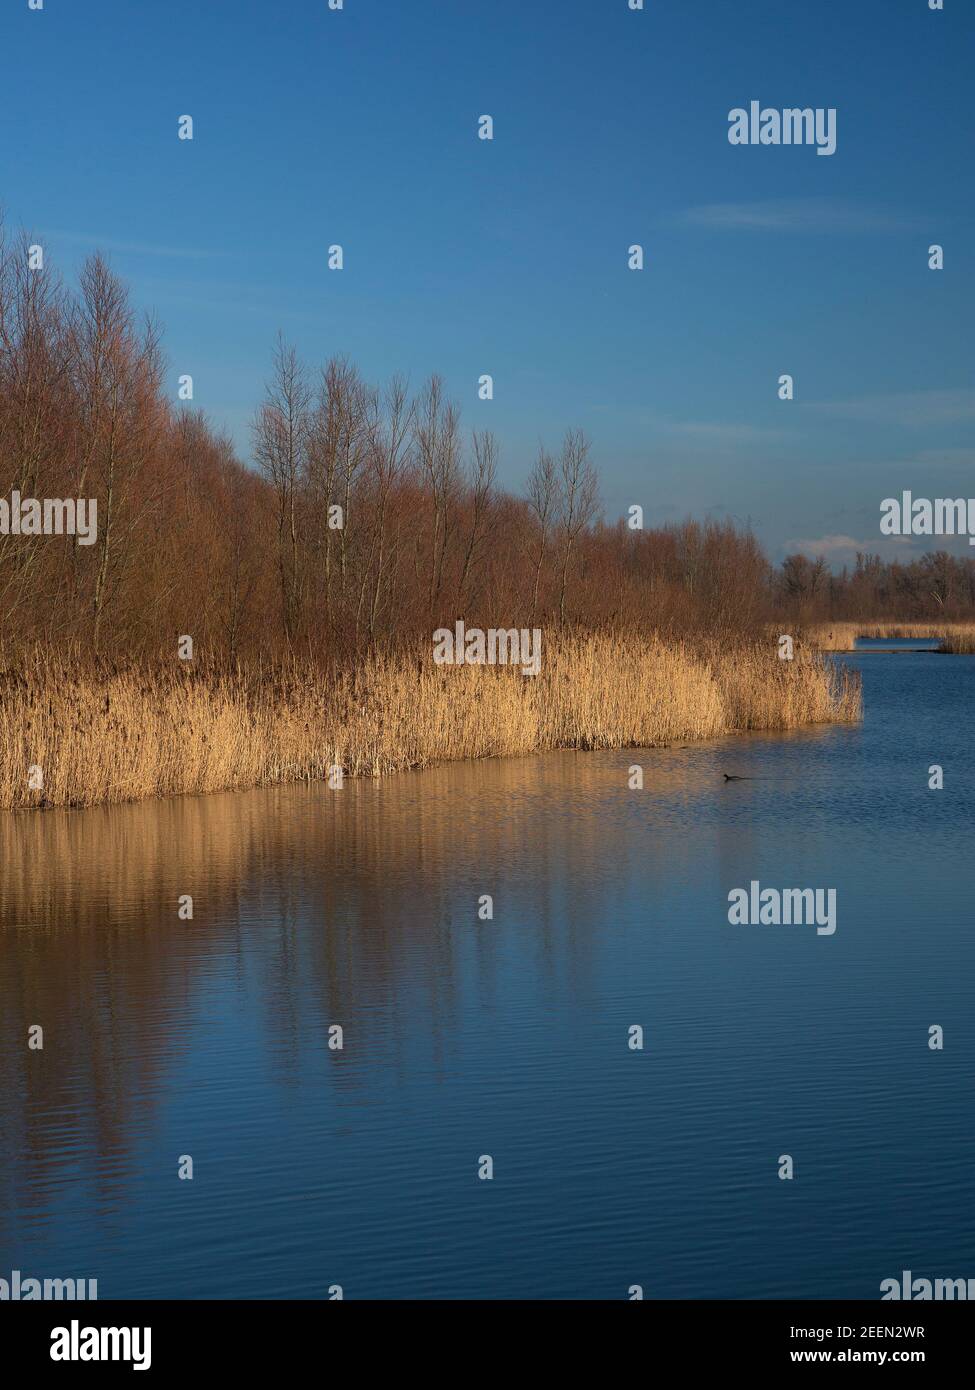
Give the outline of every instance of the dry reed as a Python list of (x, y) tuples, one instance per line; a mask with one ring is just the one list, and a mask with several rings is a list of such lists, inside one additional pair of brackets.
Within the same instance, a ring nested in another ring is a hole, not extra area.
[(940, 639), (940, 652), (967, 654), (975, 653), (975, 624), (962, 622), (930, 621), (879, 621), (867, 620), (815, 624), (799, 632), (799, 637), (818, 651), (853, 652), (858, 638), (904, 640)]
[[(524, 677), (516, 667), (434, 665), (430, 655), (372, 655), (353, 671), (330, 678), (311, 671), (227, 672), (159, 663), (122, 669), (82, 666), (39, 650), (29, 662), (0, 674), (0, 807), (77, 806), (324, 778), (331, 766), (340, 765), (348, 775), (379, 775), (444, 761), (522, 754), (559, 748), (587, 749), (659, 745), (703, 739), (738, 730), (785, 729), (821, 722), (853, 722), (861, 713), (857, 678), (818, 655), (799, 652), (794, 662), (779, 661), (774, 644), (697, 647), (651, 638), (577, 634), (547, 641), (538, 677)], [(29, 768), (41, 768), (43, 788), (30, 789)]]
[(952, 624), (940, 632), (941, 642), (938, 650), (943, 653), (956, 654), (975, 654), (975, 624)]

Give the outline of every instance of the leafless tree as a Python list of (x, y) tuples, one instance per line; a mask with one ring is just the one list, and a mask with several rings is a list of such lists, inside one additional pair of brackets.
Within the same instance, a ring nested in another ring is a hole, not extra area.
[(81, 301), (76, 323), (77, 370), (82, 419), (82, 464), (77, 484), (79, 497), (90, 487), (99, 498), (97, 551), (92, 600), (92, 642), (98, 651), (104, 614), (128, 567), (141, 563), (131, 542), (159, 502), (160, 482), (150, 465), (158, 437), (165, 425), (167, 410), (160, 393), (162, 371), (159, 326), (148, 320), (141, 333), (137, 333), (127, 291), (102, 258), (96, 254), (85, 263), (80, 276)]
[(289, 645), (293, 646), (300, 618), (304, 582), (299, 532), (299, 490), (302, 478), (307, 472), (306, 464), (311, 396), (304, 370), (293, 347), (286, 345), (280, 333), (273, 359), (273, 376), (267, 386), (265, 401), (259, 410), (253, 426), (255, 456), (263, 474), (272, 486), (277, 504), (278, 561), (284, 632)]
[(538, 527), (536, 542), (537, 546), (533, 559), (534, 573), (530, 614), (530, 623), (534, 622), (537, 609), (541, 573), (549, 542), (551, 531), (557, 516), (559, 500), (559, 481), (555, 460), (541, 445), (528, 481), (528, 503)]
[(564, 626), (568, 577), (571, 558), (583, 531), (594, 520), (598, 504), (598, 478), (589, 459), (590, 443), (581, 430), (570, 429), (566, 432), (559, 459), (559, 478), (560, 482), (559, 515), (562, 544), (559, 607), (559, 626)]
[(432, 515), (430, 544), (429, 613), (433, 618), (442, 587), (445, 559), (451, 533), (453, 508), (458, 490), (460, 462), (459, 413), (454, 405), (445, 399), (442, 379), (434, 374), (428, 381), (415, 408), (415, 444), (418, 463), (430, 493)]
[(367, 629), (370, 639), (375, 636), (384, 588), (388, 585), (391, 551), (388, 523), (391, 493), (410, 465), (410, 442), (414, 427), (413, 408), (410, 403), (406, 379), (395, 375), (384, 394), (372, 396), (368, 417), (368, 465), (374, 498), (368, 562), (363, 569), (356, 623), (357, 631), (362, 618), (367, 585), (372, 574), (371, 593), (368, 609)]
[(498, 448), (494, 435), (488, 431), (481, 432), (473, 431), (472, 436), (471, 495), (471, 522), (457, 592), (459, 607), (465, 600), (467, 582), (492, 531), (493, 495), (497, 472)]

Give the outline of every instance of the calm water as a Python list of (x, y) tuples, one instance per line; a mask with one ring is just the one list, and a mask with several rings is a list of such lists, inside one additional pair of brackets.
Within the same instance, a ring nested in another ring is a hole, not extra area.
[[(333, 1283), (354, 1297), (624, 1298), (634, 1282), (650, 1297), (879, 1297), (879, 1281), (906, 1268), (926, 1277), (975, 1277), (972, 845), (975, 775), (971, 736), (975, 658), (871, 653), (846, 658), (865, 675), (863, 727), (740, 739), (670, 751), (556, 755), (439, 769), (331, 792), (319, 786), (0, 819), (0, 1272), (98, 1278), (100, 1297), (322, 1297)], [(836, 887), (839, 925), (831, 938), (810, 927), (730, 927), (727, 892), (756, 878), (765, 886)], [(636, 761), (647, 769), (643, 791), (628, 790), (626, 769)], [(44, 1052), (27, 1052), (26, 1029), (43, 1024)], [(944, 765), (945, 790), (927, 790), (929, 764)], [(777, 1158), (793, 1155), (796, 1180), (778, 1180)], [(478, 921), (478, 896), (494, 896), (494, 921)], [(627, 1049), (629, 1025), (644, 1026), (645, 1050)], [(179, 895), (194, 896), (194, 921), (177, 919)], [(494, 1181), (476, 1180), (481, 1154), (494, 1157)], [(929, 1025), (945, 1028), (944, 1051), (928, 1050)], [(194, 1181), (176, 1179), (180, 1155), (193, 1156)], [(329, 1026), (344, 1028), (344, 1050), (328, 1050)], [(755, 779), (724, 784), (724, 770)]]
[(856, 651), (936, 651), (940, 645), (940, 639), (936, 637), (927, 639), (871, 638), (857, 637), (856, 642)]

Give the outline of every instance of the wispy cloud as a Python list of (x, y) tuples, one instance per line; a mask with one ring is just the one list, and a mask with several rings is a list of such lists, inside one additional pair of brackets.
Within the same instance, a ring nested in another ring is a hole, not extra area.
[(757, 426), (745, 423), (734, 423), (687, 421), (676, 421), (664, 426), (669, 432), (704, 443), (731, 447), (743, 445), (779, 442), (787, 435), (786, 431), (777, 428)]
[(110, 237), (55, 230), (51, 230), (48, 234), (51, 239), (65, 244), (123, 254), (182, 259), (212, 259), (225, 257), (227, 253), (223, 249), (203, 248), (180, 245), (164, 245), (133, 241), (120, 241)]
[(921, 450), (914, 457), (913, 461), (923, 465), (954, 466), (975, 468), (975, 450), (967, 447), (944, 447)]
[(857, 553), (887, 554), (892, 557), (894, 552), (912, 548), (913, 541), (912, 537), (887, 537), (879, 535), (864, 540), (841, 534), (835, 534), (812, 538), (792, 538), (784, 542), (782, 548), (785, 553), (801, 553), (813, 558), (824, 557), (834, 562), (854, 559)]
[(595, 413), (611, 413), (618, 421), (624, 414), (632, 427), (677, 439), (690, 445), (700, 444), (712, 449), (730, 449), (781, 443), (791, 437), (791, 432), (782, 428), (756, 425), (746, 422), (738, 422), (673, 419), (654, 407), (626, 407), (617, 402), (593, 402), (590, 408)]
[(927, 427), (944, 424), (950, 424), (975, 418), (975, 389), (962, 388), (882, 394), (865, 396), (844, 401), (805, 403), (804, 409), (836, 417), (857, 421), (891, 423), (906, 427)]
[(707, 204), (687, 209), (678, 218), (681, 224), (716, 230), (769, 230), (813, 234), (844, 234), (919, 231), (925, 225), (916, 218), (855, 201), (833, 198), (798, 198), (794, 199)]
[(945, 550), (970, 559), (971, 552), (965, 536), (912, 537), (875, 535), (860, 539), (845, 535), (828, 534), (817, 538), (792, 538), (784, 542), (781, 548), (781, 554), (801, 553), (813, 559), (823, 557), (833, 565), (854, 563), (857, 553), (876, 554), (889, 561), (900, 559), (908, 562), (927, 551)]

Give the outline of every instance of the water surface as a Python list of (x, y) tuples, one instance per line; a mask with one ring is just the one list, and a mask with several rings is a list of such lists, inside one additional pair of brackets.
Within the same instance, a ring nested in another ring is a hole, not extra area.
[(873, 651), (880, 652), (893, 651), (897, 652), (920, 651), (936, 652), (941, 644), (941, 639), (937, 637), (925, 638), (880, 638), (858, 637), (855, 642), (857, 652), (866, 652)]
[[(971, 734), (974, 657), (843, 657), (864, 673), (864, 726), (732, 739), (681, 749), (562, 754), (446, 767), (332, 791), (318, 785), (0, 819), (0, 1272), (98, 1278), (100, 1297), (322, 1297), (337, 1283), (349, 1298), (622, 1298), (638, 1282), (648, 1297), (878, 1298), (880, 1281), (907, 1268), (927, 1277), (975, 1277), (975, 1122), (971, 1097), (975, 947), (969, 886), (975, 783)], [(771, 887), (835, 887), (839, 922), (833, 937), (809, 927), (730, 927), (727, 892), (755, 879)], [(44, 1025), (44, 1052), (26, 1050), (27, 1028)], [(779, 1155), (793, 1155), (796, 1179), (777, 1179)], [(944, 766), (944, 790), (928, 790), (929, 765)], [(494, 1180), (477, 1180), (479, 1156), (493, 1156)], [(632, 1024), (646, 1030), (642, 1053), (626, 1046)], [(193, 1157), (194, 1180), (177, 1180), (180, 1156)], [(646, 770), (643, 790), (627, 787), (632, 763)], [(944, 1027), (944, 1051), (927, 1047), (932, 1024)], [(193, 895), (193, 921), (178, 919), (178, 900)], [(477, 918), (483, 894), (494, 898), (493, 921)], [(332, 1026), (344, 1029), (344, 1049), (329, 1050)]]

